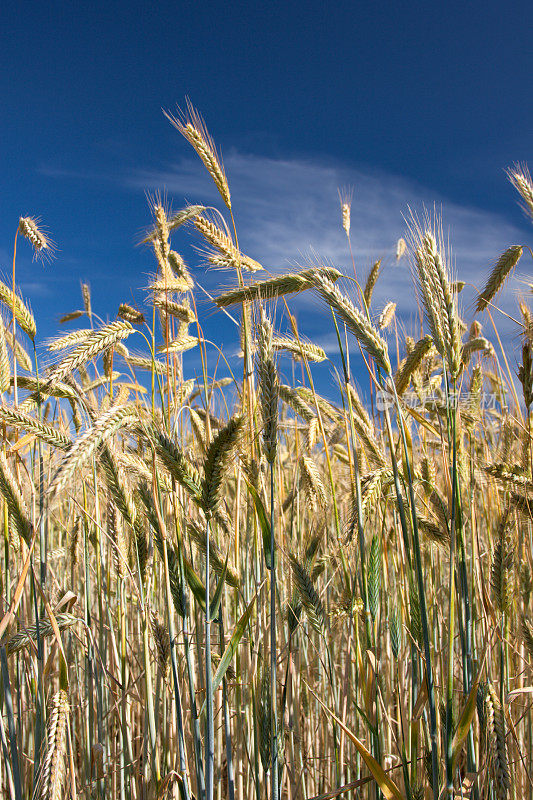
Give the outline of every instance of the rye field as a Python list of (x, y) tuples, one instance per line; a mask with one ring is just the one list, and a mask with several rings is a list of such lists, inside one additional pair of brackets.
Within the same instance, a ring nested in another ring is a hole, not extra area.
[[(187, 800), (431, 800), (459, 798), (524, 800), (533, 797), (533, 334), (531, 249), (514, 241), (482, 270), (474, 307), (463, 307), (461, 274), (456, 275), (438, 216), (411, 216), (391, 258), (410, 262), (416, 335), (406, 335), (392, 298), (384, 307), (372, 302), (382, 263), (357, 264), (350, 255), (350, 196), (342, 194), (339, 212), (351, 272), (318, 261), (275, 275), (240, 249), (231, 193), (221, 159), (199, 115), (191, 108), (169, 120), (198, 155), (221, 195), (218, 209), (191, 204), (176, 212), (158, 196), (150, 197), (150, 220), (143, 241), (154, 263), (144, 305), (94, 310), (88, 284), (82, 287), (79, 310), (66, 309), (57, 337), (43, 345), (29, 302), (17, 289), (17, 250), (31, 248), (37, 258), (54, 254), (52, 241), (34, 216), (14, 222), (13, 282), (0, 283), (0, 418), (2, 437), (0, 453), (0, 696), (1, 796), (13, 800), (153, 800), (167, 798)], [(220, 290), (207, 307), (178, 249), (190, 235), (202, 240), (207, 263), (224, 273)], [(310, 294), (339, 346), (334, 356), (304, 336), (290, 308), (296, 295)], [(202, 313), (228, 315), (235, 321), (236, 362), (203, 334)], [(515, 165), (501, 191), (513, 191), (533, 221), (533, 183), (525, 165)], [(512, 312), (499, 309), (500, 290), (510, 282), (516, 291)], [(316, 380), (316, 364), (331, 359), (329, 385)], [(512, 339), (499, 334), (502, 323), (513, 328)]]

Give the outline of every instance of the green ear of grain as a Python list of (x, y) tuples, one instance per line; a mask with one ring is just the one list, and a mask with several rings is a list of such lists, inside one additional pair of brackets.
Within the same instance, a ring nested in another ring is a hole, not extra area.
[(222, 428), (218, 431), (207, 450), (203, 470), (201, 505), (207, 517), (213, 516), (221, 501), (222, 487), (228, 473), (231, 459), (243, 426), (244, 417), (234, 417)]
[(375, 620), (378, 614), (382, 580), (381, 559), (381, 546), (379, 534), (374, 534), (371, 544), (369, 556), (368, 571), (368, 586), (369, 608), (373, 620)]

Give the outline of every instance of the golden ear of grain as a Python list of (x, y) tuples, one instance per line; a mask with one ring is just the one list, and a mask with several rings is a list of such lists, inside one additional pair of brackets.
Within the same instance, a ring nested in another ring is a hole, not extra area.
[(11, 367), (8, 354), (4, 327), (0, 323), (0, 392), (5, 392), (9, 390), (11, 381)]
[(202, 216), (198, 216), (195, 221), (195, 226), (205, 239), (210, 244), (220, 253), (222, 257), (214, 256), (209, 256), (209, 262), (215, 266), (239, 268), (243, 268), (250, 272), (255, 272), (263, 269), (262, 265), (240, 252), (234, 244), (230, 236), (222, 230), (210, 220)]
[(3, 451), (0, 451), (0, 492), (7, 504), (11, 519), (20, 537), (29, 545), (30, 543), (33, 531), (30, 514), (18, 483), (9, 465), (8, 460)]
[(20, 217), (18, 228), (18, 232), (29, 241), (33, 248), (34, 254), (34, 258), (39, 258), (43, 259), (52, 257), (56, 248), (55, 245), (44, 230), (39, 219), (27, 216), (29, 217)]
[[(524, 641), (529, 659), (533, 662), (533, 623), (529, 617), (523, 615), (521, 622), (521, 629), (522, 637)], [(528, 592), (531, 593), (531, 576), (529, 576), (529, 587)]]
[(169, 291), (185, 292), (194, 287), (194, 282), (181, 255), (172, 249), (168, 256), (168, 262), (172, 272), (172, 278), (177, 288), (172, 289), (172, 286), (167, 287)]
[(442, 244), (441, 222), (437, 218), (432, 221), (428, 218), (423, 228), (415, 217), (410, 224), (410, 233), (412, 244), (414, 271), (416, 276), (419, 295), (425, 310), (425, 314), (435, 346), (440, 355), (446, 359), (448, 371), (453, 380), (458, 376), (461, 366), (461, 342), (460, 323), (456, 306), (456, 299), (453, 292)]
[(165, 625), (163, 625), (153, 610), (150, 617), (152, 633), (154, 639), (159, 667), (163, 676), (167, 675), (170, 656), (170, 640), (168, 630)]
[(316, 418), (312, 410), (306, 402), (302, 400), (295, 390), (293, 388), (286, 385), (280, 385), (280, 399), (292, 409), (297, 414), (308, 423), (311, 423)]
[[(194, 220), (200, 214), (205, 211), (205, 207), (201, 205), (189, 205), (177, 212), (169, 212), (167, 219), (167, 230), (169, 234), (188, 222)], [(145, 234), (144, 237), (139, 244), (146, 244), (153, 243), (160, 233), (160, 228), (156, 222)]]
[(315, 287), (317, 283), (322, 277), (327, 278), (332, 282), (337, 280), (341, 275), (335, 268), (322, 267), (305, 270), (298, 273), (288, 273), (271, 279), (232, 289), (214, 299), (217, 306), (222, 308), (239, 303), (263, 299), (269, 299), (293, 293), (298, 293)]
[(69, 709), (68, 696), (64, 689), (54, 694), (50, 703), (47, 732), (46, 747), (42, 763), (40, 781), (40, 800), (61, 800), (63, 793), (63, 788), (66, 772), (67, 722)]
[(345, 323), (351, 332), (386, 375), (390, 375), (392, 369), (388, 354), (387, 343), (369, 321), (367, 317), (356, 308), (348, 297), (342, 294), (332, 281), (326, 277), (319, 275), (316, 282), (316, 292), (323, 298)]
[(64, 315), (59, 319), (59, 323), (62, 324), (75, 320), (82, 316), (85, 312), (81, 310), (75, 310)]
[[(0, 319), (0, 323), (3, 327), (5, 339), (12, 351), (18, 365), (24, 370), (31, 373), (33, 370), (33, 363), (32, 359), (26, 350), (20, 343), (17, 338), (13, 336), (13, 332), (3, 325), (2, 321)], [(17, 384), (21, 385), (20, 381), (24, 379), (25, 376), (17, 376)]]
[(476, 305), (476, 311), (480, 312), (486, 309), (503, 286), (505, 282), (523, 254), (523, 246), (511, 246), (500, 256), (488, 278), (486, 285), (478, 297)]
[(197, 470), (190, 462), (181, 449), (161, 432), (157, 432), (155, 436), (155, 445), (157, 454), (160, 459), (174, 479), (185, 488), (195, 502), (199, 503), (201, 496), (201, 479)]
[[(20, 651), (27, 647), (32, 643), (37, 643), (37, 626), (34, 624), (30, 624), (9, 638), (6, 644), (6, 652), (8, 656)], [(60, 631), (70, 628), (80, 620), (77, 617), (69, 613), (60, 613), (55, 615), (56, 621)], [(48, 618), (42, 618), (39, 623), (39, 636), (48, 638), (54, 636), (54, 630)]]
[(366, 282), (363, 294), (364, 298), (367, 307), (369, 309), (374, 289), (380, 272), (382, 262), (381, 258), (375, 262), (371, 268), (368, 276)]
[[(239, 585), (239, 575), (229, 563), (226, 563), (226, 557), (214, 540), (214, 536), (210, 536), (209, 541), (210, 564), (215, 574), (220, 577), (225, 572), (225, 580), (228, 585), (237, 588)], [(188, 525), (188, 530), (192, 539), (198, 547), (201, 553), (205, 556), (207, 549), (207, 540), (205, 528), (193, 522)]]
[(65, 457), (50, 485), (50, 493), (59, 494), (62, 489), (67, 486), (80, 470), (102, 445), (122, 427), (136, 423), (139, 418), (134, 405), (129, 404), (122, 406), (112, 407), (98, 417), (90, 428), (80, 437), (76, 441)]
[(404, 239), (403, 238), (399, 238), (397, 242), (396, 251), (396, 259), (397, 261), (401, 260), (407, 249), (407, 245)]
[(341, 219), (342, 227), (348, 239), (350, 235), (351, 215), (351, 209), (353, 193), (353, 189), (339, 189), (338, 191), (341, 209)]
[(414, 345), (411, 351), (401, 363), (394, 377), (397, 392), (400, 397), (405, 392), (413, 375), (420, 366), (425, 357), (429, 354), (432, 348), (432, 339), (428, 334)]
[(92, 328), (88, 328), (84, 329), (80, 329), (71, 331), (63, 336), (50, 340), (47, 344), (47, 349), (51, 352), (67, 349), (76, 345), (80, 342), (84, 340), (93, 333)]
[(525, 303), (521, 302), (519, 304), (522, 317), (522, 323), (524, 331), (524, 335), (527, 340), (533, 345), (533, 313)]
[(320, 634), (324, 633), (326, 624), (326, 615), (324, 607), (320, 598), (314, 586), (313, 581), (305, 565), (301, 563), (295, 555), (289, 553), (289, 561), (291, 566), (293, 579), (301, 602), (305, 609), (310, 623), (315, 630)]
[(92, 316), (91, 295), (90, 286), (86, 283), (82, 283), (81, 289), (84, 308), (86, 314), (90, 320)]
[(167, 344), (162, 345), (157, 348), (157, 352), (173, 354), (185, 352), (197, 346), (199, 338), (183, 333)]
[(125, 303), (121, 303), (118, 308), (117, 315), (120, 319), (125, 320), (133, 324), (140, 325), (144, 324), (145, 320), (144, 315), (139, 311), (132, 306)]
[(104, 326), (97, 331), (93, 331), (85, 337), (81, 341), (71, 352), (67, 357), (50, 372), (46, 383), (50, 384), (60, 381), (68, 375), (105, 351), (121, 340), (127, 338), (134, 330), (130, 322), (120, 320)]
[(68, 450), (72, 444), (70, 437), (61, 432), (55, 427), (46, 424), (20, 411), (20, 408), (16, 409), (6, 406), (0, 405), (0, 419), (3, 423), (14, 427), (23, 429), (51, 445), (62, 450)]
[(176, 116), (166, 111), (163, 112), (172, 125), (181, 133), (198, 154), (212, 178), (227, 208), (231, 211), (231, 197), (226, 176), (221, 158), (217, 152), (214, 142), (207, 130), (204, 122), (197, 110), (193, 106), (187, 99), (187, 109), (184, 113), (179, 108)]
[(297, 393), (304, 402), (311, 406), (318, 406), (320, 413), (330, 420), (338, 422), (342, 418), (337, 408), (308, 387), (304, 386), (298, 386), (296, 390)]
[(381, 313), (378, 322), (378, 326), (380, 330), (386, 329), (391, 323), (395, 315), (396, 309), (396, 303), (391, 301), (386, 304)]
[(323, 349), (311, 342), (300, 339), (299, 340), (289, 337), (274, 336), (272, 342), (272, 346), (274, 350), (284, 350), (292, 354), (297, 362), (303, 358), (309, 361), (319, 363), (325, 360), (327, 356)]
[(260, 322), (257, 328), (256, 368), (259, 381), (259, 393), (263, 424), (263, 439), (265, 456), (270, 464), (274, 462), (277, 450), (278, 411), (279, 395), (279, 381), (273, 354), (273, 333), (272, 326), (261, 306), (260, 309)]
[(496, 800), (507, 800), (511, 784), (507, 754), (504, 712), (494, 686), (489, 682), (485, 700), (486, 734), (487, 750), (489, 754), (489, 769)]
[(19, 296), (8, 287), (4, 283), (0, 282), (0, 300), (6, 305), (10, 312), (14, 314), (16, 321), (22, 330), (33, 340), (36, 334), (36, 323), (32, 313)]
[(304, 490), (311, 507), (315, 509), (319, 506), (325, 509), (327, 502), (326, 493), (314, 459), (303, 454), (300, 459), (300, 487)]
[(133, 501), (130, 486), (125, 471), (112, 447), (108, 444), (103, 446), (100, 458), (100, 466), (102, 470), (106, 485), (113, 500), (113, 507), (119, 511), (127, 524), (132, 528), (134, 527), (136, 518), (136, 509)]
[(162, 293), (154, 297), (154, 305), (158, 308), (164, 311), (164, 313), (174, 317), (184, 323), (190, 324), (196, 321), (194, 313), (188, 304), (180, 304), (168, 299), (165, 294)]
[(470, 338), (463, 346), (461, 352), (461, 362), (462, 368), (465, 368), (468, 364), (473, 354), (477, 352), (482, 353), (487, 357), (490, 357), (494, 355), (494, 349), (490, 341), (483, 337), (478, 337), (476, 338)]
[(126, 361), (130, 366), (143, 370), (151, 371), (153, 369), (154, 373), (158, 375), (166, 375), (167, 369), (166, 364), (159, 360), (155, 359), (153, 360), (149, 358), (128, 353), (129, 354), (125, 357)]
[(527, 164), (518, 164), (507, 170), (508, 177), (513, 185), (520, 195), (523, 201), (523, 209), (533, 220), (533, 182)]

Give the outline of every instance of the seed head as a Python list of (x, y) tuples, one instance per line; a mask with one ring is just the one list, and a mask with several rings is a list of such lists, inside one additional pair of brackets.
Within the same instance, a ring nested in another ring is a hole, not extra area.
[(34, 259), (39, 258), (43, 259), (48, 258), (52, 258), (55, 248), (54, 244), (44, 231), (38, 218), (33, 217), (20, 217), (18, 229), (19, 233), (31, 243), (34, 251)]
[(502, 254), (494, 266), (483, 290), (478, 297), (476, 308), (477, 311), (483, 311), (491, 303), (495, 296), (502, 287), (508, 277), (522, 256), (523, 250), (522, 246), (511, 246)]
[(187, 112), (182, 112), (179, 108), (176, 116), (164, 111), (166, 117), (191, 145), (200, 157), (218, 189), (227, 207), (231, 210), (231, 197), (222, 161), (217, 151), (213, 140), (208, 132), (201, 116), (187, 99)]
[(385, 306), (379, 318), (378, 325), (379, 329), (384, 329), (388, 327), (391, 323), (394, 317), (396, 309), (396, 303), (392, 302), (388, 302)]
[(507, 171), (508, 176), (511, 182), (522, 198), (524, 211), (533, 219), (533, 182), (528, 168), (526, 164), (521, 164), (517, 163)]
[(342, 227), (348, 238), (350, 234), (351, 214), (351, 206), (353, 193), (352, 189), (343, 189), (339, 191), (339, 198), (341, 207), (342, 223)]
[(396, 250), (396, 260), (398, 261), (402, 258), (405, 253), (407, 248), (407, 244), (403, 238), (399, 238), (397, 243)]

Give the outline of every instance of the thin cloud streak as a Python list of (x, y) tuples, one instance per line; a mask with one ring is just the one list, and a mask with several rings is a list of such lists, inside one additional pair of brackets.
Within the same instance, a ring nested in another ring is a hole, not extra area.
[[(498, 215), (450, 201), (399, 176), (350, 169), (303, 160), (277, 160), (234, 152), (224, 159), (235, 209), (241, 248), (272, 272), (283, 271), (318, 257), (336, 266), (348, 275), (353, 275), (345, 234), (342, 230), (338, 189), (344, 186), (354, 187), (351, 217), (351, 238), (359, 278), (363, 281), (373, 260), (383, 258), (384, 266), (374, 294), (373, 306), (377, 314), (390, 299), (396, 301), (399, 321), (409, 330), (417, 317), (413, 285), (406, 257), (396, 264), (395, 250), (398, 237), (407, 235), (405, 219), (411, 210), (422, 217), (425, 210), (435, 208), (442, 213), (444, 235), (450, 239), (454, 272), (457, 278), (481, 288), (495, 260), (510, 245), (527, 241), (527, 232), (518, 225), (523, 220), (517, 207), (517, 225), (511, 224)], [(223, 207), (216, 189), (198, 161), (187, 159), (172, 165), (169, 169), (139, 171), (127, 181), (131, 188), (164, 189), (177, 206), (184, 200)], [(319, 338), (323, 328), (318, 301), (310, 295), (296, 299), (294, 305), (307, 319), (306, 332)], [(503, 291), (497, 300), (506, 312), (517, 316), (516, 280), (513, 287)], [(461, 312), (468, 323), (471, 317), (475, 291), (467, 285), (460, 298)], [(506, 337), (517, 330), (504, 316), (497, 321)], [(209, 288), (220, 282), (219, 274), (207, 273), (205, 277)], [(514, 191), (503, 182), (502, 190)]]

